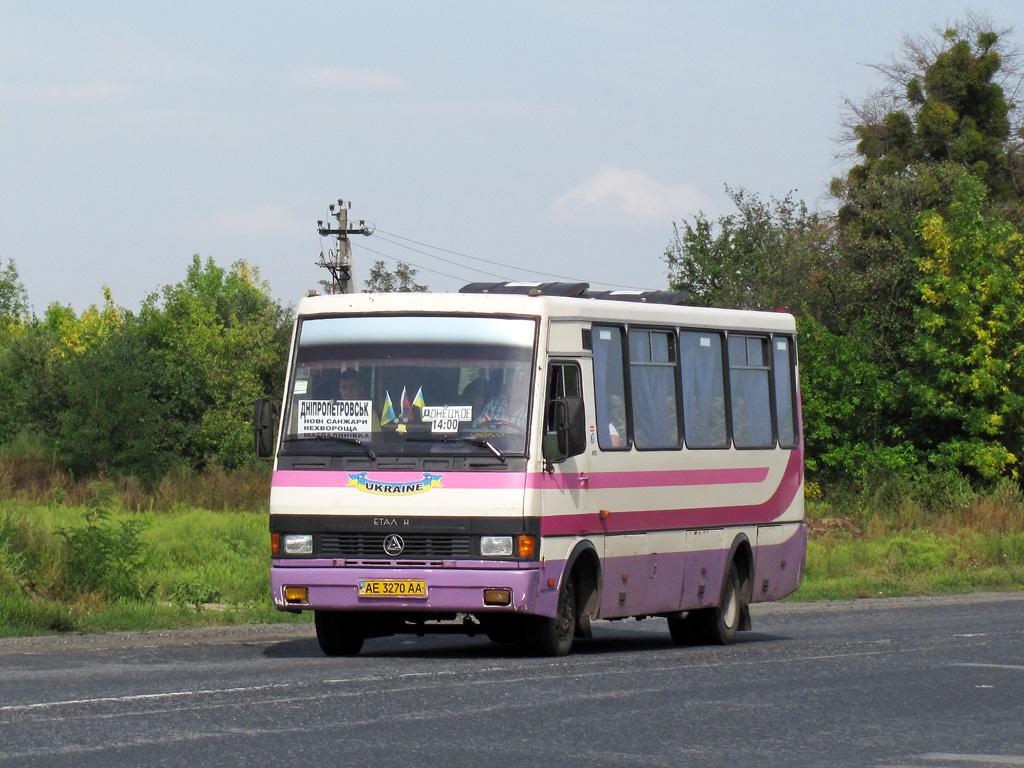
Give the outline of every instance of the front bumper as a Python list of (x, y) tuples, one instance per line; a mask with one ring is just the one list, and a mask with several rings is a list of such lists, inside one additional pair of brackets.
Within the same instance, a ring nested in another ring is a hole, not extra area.
[[(460, 562), (458, 568), (391, 568), (305, 564), (298, 567), (295, 560), (273, 562), (271, 570), (271, 587), (274, 604), (280, 610), (388, 611), (431, 614), (502, 612), (553, 615), (557, 592), (553, 589), (540, 590), (541, 571), (539, 567), (523, 568), (517, 563), (509, 567), (498, 567), (492, 562)], [(368, 580), (421, 580), (426, 582), (426, 598), (400, 597), (359, 597), (358, 582)], [(484, 589), (503, 588), (511, 591), (511, 604), (506, 606), (484, 605)], [(288, 603), (284, 597), (285, 586), (308, 588), (308, 603)]]

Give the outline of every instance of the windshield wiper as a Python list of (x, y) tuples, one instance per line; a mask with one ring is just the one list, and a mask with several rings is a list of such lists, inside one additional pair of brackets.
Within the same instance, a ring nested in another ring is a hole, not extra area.
[(309, 437), (305, 437), (285, 438), (285, 442), (298, 442), (311, 441), (335, 443), (344, 443), (359, 446), (371, 460), (376, 460), (377, 456), (373, 450), (363, 441), (357, 438), (337, 435), (330, 435), (319, 434)]
[(464, 436), (454, 436), (444, 435), (440, 437), (424, 437), (420, 438), (416, 437), (407, 438), (407, 442), (455, 443), (465, 443), (485, 448), (503, 463), (505, 462), (505, 456), (503, 452), (489, 441), (483, 438)]

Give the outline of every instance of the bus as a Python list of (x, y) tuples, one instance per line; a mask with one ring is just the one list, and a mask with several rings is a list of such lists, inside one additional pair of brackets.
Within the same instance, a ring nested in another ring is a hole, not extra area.
[(471, 283), (456, 293), (346, 294), (307, 297), (299, 300), (276, 439), (270, 401), (256, 401), (254, 427), (257, 454), (274, 461), (270, 499), (271, 583), (274, 605), (283, 612), (313, 611), (317, 641), (327, 655), (357, 655), (366, 639), (393, 635), (455, 632), (526, 644), (540, 655), (566, 655), (576, 639), (592, 637), (594, 621), (663, 616), (673, 642), (729, 644), (751, 626), (749, 605), (792, 594), (802, 580), (807, 543), (803, 511), (803, 451), (794, 317), (785, 313), (702, 308), (685, 305), (685, 293), (591, 291), (587, 283)]

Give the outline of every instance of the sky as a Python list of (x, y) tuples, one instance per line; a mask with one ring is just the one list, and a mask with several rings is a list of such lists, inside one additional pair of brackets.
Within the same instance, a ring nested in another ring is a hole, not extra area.
[(431, 290), (450, 291), (477, 280), (586, 280), (593, 288), (665, 288), (673, 226), (703, 213), (713, 220), (734, 210), (725, 187), (741, 188), (766, 200), (792, 194), (817, 209), (829, 208), (828, 182), (850, 166), (838, 141), (845, 98), (857, 102), (883, 83), (871, 64), (884, 63), (899, 51), (903, 35), (922, 36), (975, 12), (989, 15), (998, 27), (1013, 27), (1020, 16), (1019, 1), (993, 0), (974, 5), (936, 0), (742, 2), (624, 1), (278, 2), (0, 2), (0, 267), (14, 261), (36, 315), (55, 302), (80, 310), (103, 302), (106, 285), (117, 304), (133, 310), (162, 286), (182, 282), (195, 253), (226, 268), (240, 259), (255, 267), (281, 304), (293, 303), (329, 275), (315, 264), (334, 244), (316, 232), (332, 201), (347, 200), (351, 222), (365, 221), (375, 234), (352, 237), (355, 276), (360, 287), (375, 260), (410, 262)]

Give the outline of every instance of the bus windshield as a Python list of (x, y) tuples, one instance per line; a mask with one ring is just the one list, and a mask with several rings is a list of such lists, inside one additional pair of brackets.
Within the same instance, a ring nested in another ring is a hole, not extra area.
[(305, 318), (300, 325), (285, 424), (283, 451), (291, 453), (362, 455), (489, 454), (499, 457), (525, 454), (537, 322), (531, 319), (438, 315), (408, 315), (404, 316), (353, 316)]

